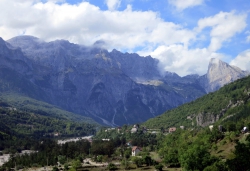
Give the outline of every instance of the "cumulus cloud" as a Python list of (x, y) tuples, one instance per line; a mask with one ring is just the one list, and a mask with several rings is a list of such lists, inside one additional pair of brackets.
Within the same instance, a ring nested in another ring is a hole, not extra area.
[(112, 47), (124, 50), (132, 50), (138, 46), (144, 46), (146, 43), (154, 46), (164, 43), (164, 44), (181, 43), (187, 44), (194, 36), (191, 30), (186, 29), (179, 25), (171, 22), (166, 22), (161, 19), (156, 12), (150, 11), (133, 11), (130, 5), (129, 7), (123, 11), (102, 11), (97, 7), (87, 2), (83, 2), (76, 5), (71, 5), (66, 3), (58, 4), (51, 2), (41, 3), (31, 3), (27, 0), (27, 3), (17, 3), (12, 1), (4, 0), (0, 2), (0, 15), (1, 13), (0, 27), (1, 35), (6, 39), (16, 36), (23, 33), (36, 36), (48, 41), (58, 39), (66, 39), (75, 43), (90, 45), (99, 40), (103, 40)]
[(230, 65), (238, 66), (240, 68), (244, 70), (246, 70), (250, 71), (250, 49), (247, 50), (241, 53), (234, 59), (230, 62)]
[[(189, 49), (183, 45), (178, 45), (174, 44), (176, 45), (172, 45), (166, 46), (164, 45), (160, 46), (150, 53), (151, 56), (156, 58), (160, 61), (159, 65), (160, 71), (161, 71), (163, 75), (165, 71), (173, 71), (177, 73), (179, 74), (177, 75), (184, 76), (190, 74), (197, 74), (202, 75), (206, 73), (207, 72), (208, 64), (211, 58), (217, 58), (223, 60), (229, 58), (225, 55), (218, 53), (209, 51), (207, 48), (200, 49), (198, 48), (193, 49)], [(139, 52), (140, 54), (145, 55), (143, 52)]]
[(246, 40), (247, 44), (248, 43), (250, 42), (250, 31), (246, 31), (245, 34), (247, 35)]
[(168, 0), (169, 3), (177, 8), (177, 10), (180, 10), (181, 11), (187, 8), (193, 7), (199, 5), (200, 5), (205, 1), (203, 0)]
[(121, 1), (122, 0), (105, 0), (105, 2), (108, 7), (108, 9), (112, 11), (117, 9), (118, 8), (119, 8)]
[(201, 31), (206, 27), (210, 27), (211, 29), (210, 35), (211, 39), (209, 47), (209, 50), (214, 51), (216, 51), (221, 48), (223, 42), (225, 41), (229, 41), (231, 37), (232, 37), (237, 33), (239, 33), (243, 31), (243, 29), (247, 26), (246, 21), (247, 15), (245, 14), (237, 14), (236, 15), (234, 11), (230, 12), (221, 12), (217, 14), (214, 16), (201, 19), (198, 22), (198, 26), (197, 30), (200, 32)]
[[(115, 48), (119, 50), (138, 53), (145, 56), (151, 55), (160, 60), (160, 69), (175, 72), (182, 76), (195, 73), (200, 74), (206, 73), (208, 62), (210, 58), (214, 57), (222, 59), (226, 58), (224, 54), (215, 53), (225, 41), (229, 41), (231, 37), (240, 32), (245, 28), (246, 14), (237, 14), (233, 12), (221, 12), (213, 16), (201, 19), (198, 23), (196, 29), (189, 29), (177, 23), (164, 21), (157, 12), (151, 11), (134, 11), (130, 5), (123, 11), (116, 11), (121, 1), (106, 1), (109, 10), (103, 11), (98, 7), (91, 4), (85, 1), (74, 5), (66, 3), (56, 3), (64, 1), (58, 0), (17, 0), (13, 1), (5, 0), (0, 0), (0, 35), (6, 40), (19, 35), (32, 35), (40, 38), (46, 41), (51, 41), (57, 39), (65, 39), (75, 43), (87, 45), (92, 45), (97, 42), (95, 45), (104, 46), (111, 50)], [(203, 31), (206, 27), (211, 28), (210, 37), (210, 45), (201, 49), (189, 46), (192, 42), (198, 41), (197, 36), (202, 37)], [(199, 1), (187, 1), (194, 3)]]

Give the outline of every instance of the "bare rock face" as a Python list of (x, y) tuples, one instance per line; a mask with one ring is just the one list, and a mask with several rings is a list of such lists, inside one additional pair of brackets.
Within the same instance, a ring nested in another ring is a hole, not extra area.
[[(88, 47), (71, 43), (64, 40), (58, 40), (50, 42), (45, 42), (37, 38), (30, 36), (21, 36), (10, 39), (6, 42), (0, 39), (0, 81), (12, 83), (14, 87), (23, 93), (34, 98), (39, 99), (58, 106), (66, 110), (93, 118), (100, 123), (113, 126), (118, 125), (139, 123), (163, 113), (167, 110), (174, 108), (180, 105), (194, 100), (208, 92), (216, 90), (225, 84), (246, 75), (246, 73), (221, 61), (214, 59), (211, 60), (207, 74), (203, 76), (192, 75), (181, 77), (174, 73), (166, 72), (164, 76), (161, 75), (157, 67), (159, 61), (151, 57), (142, 57), (137, 54), (122, 53), (116, 50), (110, 52), (95, 45)], [(15, 80), (16, 75), (23, 81), (17, 84)], [(5, 91), (4, 87), (0, 91)]]
[(207, 81), (205, 88), (207, 92), (212, 92), (217, 90), (223, 86), (238, 79), (246, 76), (249, 75), (249, 72), (244, 71), (239, 68), (234, 66), (230, 66), (230, 65), (218, 59), (212, 58), (210, 61), (208, 68), (208, 71), (206, 75)]
[(200, 113), (196, 116), (196, 120), (197, 126), (201, 126), (204, 127), (214, 123), (218, 120), (219, 120), (219, 116), (211, 113)]

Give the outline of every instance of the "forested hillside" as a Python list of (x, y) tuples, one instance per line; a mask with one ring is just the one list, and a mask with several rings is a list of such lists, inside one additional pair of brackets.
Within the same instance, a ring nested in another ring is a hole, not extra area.
[(183, 105), (179, 107), (172, 110), (168, 111), (161, 115), (151, 119), (142, 124), (148, 128), (168, 128), (172, 126), (177, 126), (175, 127), (184, 126), (188, 128), (199, 126), (204, 127), (214, 123), (221, 124), (225, 127), (229, 126), (232, 121), (236, 122), (241, 120), (243, 122), (237, 122), (242, 124), (237, 127), (240, 127), (244, 124), (248, 124), (250, 117), (249, 113), (250, 109), (250, 77), (246, 77), (238, 80), (225, 86), (219, 90), (213, 93), (210, 93), (192, 102)]
[[(29, 140), (25, 145), (21, 145), (22, 149), (31, 148), (39, 150), (38, 153), (23, 157), (17, 156), (2, 166), (2, 170), (17, 165), (21, 167), (31, 167), (37, 164), (40, 167), (46, 165), (46, 157), (49, 158), (49, 164), (54, 165), (59, 161), (63, 161), (65, 169), (69, 163), (74, 171), (80, 168), (85, 169), (85, 166), (81, 165), (82, 159), (91, 157), (91, 160), (102, 162), (110, 162), (109, 165), (114, 161), (121, 164), (118, 170), (136, 168), (154, 168), (160, 170), (169, 170), (170, 166), (177, 170), (191, 171), (195, 170), (214, 171), (246, 171), (250, 166), (249, 160), (250, 146), (250, 140), (248, 131), (242, 132), (243, 127), (250, 127), (250, 118), (249, 114), (250, 104), (250, 77), (239, 80), (224, 87), (215, 93), (211, 93), (195, 101), (175, 109), (167, 112), (159, 117), (150, 120), (140, 125), (137, 124), (132, 127), (127, 125), (117, 128), (111, 128), (101, 129), (93, 139), (92, 143), (81, 141), (78, 143), (67, 143), (61, 147), (54, 142), (45, 140), (43, 145)], [(39, 115), (33, 116), (32, 112), (19, 112), (8, 108), (7, 102), (2, 102), (2, 113), (5, 118), (11, 117), (15, 118), (19, 123), (24, 122), (28, 125), (30, 124), (28, 118), (34, 122), (34, 128), (38, 128), (44, 131), (41, 122), (47, 122), (53, 130), (60, 130), (66, 135), (68, 128), (74, 133), (81, 133), (77, 131), (87, 130), (78, 125), (70, 124), (66, 124), (62, 118), (55, 118), (50, 121), (43, 119), (44, 115)], [(6, 123), (10, 122), (7, 120), (1, 124), (3, 130), (10, 130), (10, 131), (1, 135), (3, 139), (13, 138), (4, 145), (13, 144), (6, 149), (11, 151), (16, 147), (14, 139), (23, 135), (28, 131), (33, 131), (32, 127), (27, 129), (19, 125), (21, 129), (16, 126), (19, 124), (13, 124), (10, 129)], [(131, 156), (131, 147), (138, 146), (143, 147), (142, 153), (137, 154), (141, 157)], [(167, 128), (172, 126), (178, 128), (170, 133)], [(207, 125), (213, 124), (213, 128), (208, 129)], [(177, 126), (185, 126), (183, 130)], [(71, 162), (66, 162), (67, 156)], [(9, 135), (16, 135), (14, 138)], [(45, 129), (45, 133), (50, 131)], [(78, 162), (77, 167), (74, 165)], [(37, 116), (40, 119), (36, 120)], [(136, 128), (135, 132), (132, 130)]]
[[(8, 93), (0, 93), (0, 102), (4, 103), (8, 106), (10, 106), (19, 109), (23, 111), (36, 113), (41, 115), (55, 118), (66, 119), (73, 121), (80, 122), (84, 122), (97, 125), (97, 122), (90, 118), (64, 110), (54, 105), (53, 105), (40, 101), (34, 99), (17, 93), (10, 92)], [(1, 103), (0, 106), (1, 108)]]
[(89, 135), (93, 135), (99, 125), (92, 120), (60, 109), (54, 106), (34, 100), (30, 98), (19, 96), (17, 94), (5, 95), (1, 94), (0, 99), (0, 151), (5, 150), (6, 153), (13, 151), (21, 150), (32, 149), (36, 148), (38, 140), (42, 138), (49, 137), (51, 138), (56, 137), (72, 137)]

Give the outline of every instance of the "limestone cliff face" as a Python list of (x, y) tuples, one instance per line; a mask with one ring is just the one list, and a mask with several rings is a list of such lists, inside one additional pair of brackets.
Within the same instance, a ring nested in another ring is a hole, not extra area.
[(205, 88), (207, 92), (212, 92), (217, 90), (223, 86), (224, 85), (234, 81), (238, 79), (246, 76), (249, 75), (249, 72), (243, 71), (237, 67), (231, 66), (228, 64), (218, 59), (212, 58), (210, 61), (208, 68), (207, 74), (206, 75), (206, 79)]
[[(229, 104), (223, 109), (218, 113), (200, 113), (196, 116), (196, 120), (197, 126), (201, 126), (204, 127), (212, 124), (216, 122), (223, 117), (226, 112), (228, 109), (236, 107), (241, 105), (245, 103), (242, 101), (238, 101), (234, 103), (231, 102), (233, 101), (229, 101)], [(246, 94), (248, 97), (249, 100), (250, 98), (250, 92), (248, 92), (250, 91), (246, 92)], [(232, 116), (227, 116), (230, 117)]]
[[(21, 84), (15, 85), (20, 87), (24, 93), (34, 98), (41, 99), (52, 104), (59, 106), (63, 109), (94, 118), (98, 122), (113, 126), (118, 125), (138, 123), (163, 113), (163, 112), (195, 99), (203, 95), (208, 91), (212, 91), (228, 82), (228, 80), (234, 80), (235, 76), (233, 71), (239, 71), (234, 68), (230, 69), (231, 73), (227, 70), (228, 66), (225, 64), (211, 64), (207, 75), (201, 77), (197, 75), (193, 75), (181, 77), (174, 73), (168, 72), (163, 77), (159, 72), (157, 66), (159, 61), (149, 56), (147, 57), (142, 57), (136, 54), (122, 53), (116, 50), (110, 52), (96, 46), (87, 47), (74, 44), (64, 40), (59, 40), (51, 42), (45, 42), (37, 38), (30, 36), (20, 36), (6, 41), (0, 40), (0, 64), (4, 71), (11, 69), (13, 72), (18, 73), (24, 84), (29, 86), (28, 90)], [(234, 79), (225, 79), (222, 84), (216, 83), (224, 77), (217, 77), (215, 72), (221, 72), (220, 76), (224, 74), (224, 70), (227, 71), (225, 75)], [(31, 94), (26, 92), (33, 87)], [(238, 76), (244, 76), (244, 74)]]

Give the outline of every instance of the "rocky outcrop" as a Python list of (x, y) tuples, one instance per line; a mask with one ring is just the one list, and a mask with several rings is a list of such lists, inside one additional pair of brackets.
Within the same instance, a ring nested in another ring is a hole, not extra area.
[[(195, 118), (196, 120), (197, 126), (205, 127), (212, 124), (216, 122), (224, 116), (228, 109), (236, 107), (244, 104), (244, 102), (243, 100), (239, 100), (235, 102), (234, 103), (230, 100), (227, 106), (218, 113), (217, 114), (211, 113), (202, 112), (198, 114)], [(244, 92), (246, 95), (246, 100), (248, 100), (250, 99), (250, 95), (249, 91), (245, 90)], [(233, 116), (235, 114), (233, 114), (228, 116), (224, 118), (223, 119), (223, 120), (227, 119)]]
[(208, 92), (212, 92), (217, 90), (223, 86), (238, 79), (246, 76), (249, 75), (249, 72), (245, 71), (242, 70), (237, 67), (233, 66), (231, 66), (228, 64), (218, 59), (214, 58), (213, 57), (210, 61), (208, 68), (207, 74), (205, 76), (205, 80), (203, 77), (203, 85), (206, 91)]

